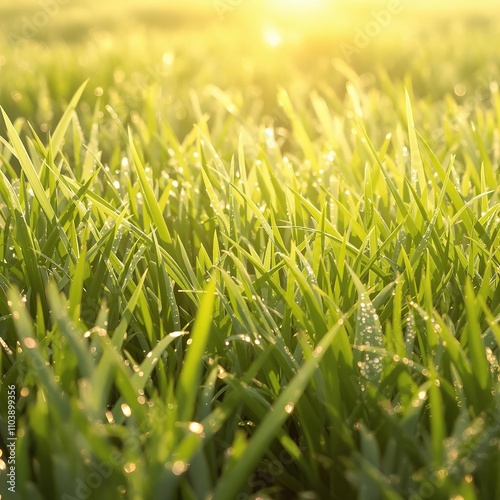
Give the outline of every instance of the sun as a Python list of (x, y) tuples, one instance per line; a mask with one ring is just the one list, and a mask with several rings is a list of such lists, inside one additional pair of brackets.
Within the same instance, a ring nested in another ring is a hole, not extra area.
[(276, 47), (280, 45), (283, 41), (282, 36), (276, 29), (271, 27), (267, 27), (264, 31), (263, 36), (264, 34), (264, 39), (267, 44), (272, 47)]

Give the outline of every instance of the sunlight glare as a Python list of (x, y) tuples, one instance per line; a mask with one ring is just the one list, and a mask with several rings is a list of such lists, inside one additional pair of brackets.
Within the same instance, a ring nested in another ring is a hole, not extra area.
[(272, 47), (276, 47), (280, 45), (282, 42), (282, 37), (278, 31), (275, 30), (277, 29), (271, 28), (267, 28), (264, 32), (264, 39), (267, 44)]

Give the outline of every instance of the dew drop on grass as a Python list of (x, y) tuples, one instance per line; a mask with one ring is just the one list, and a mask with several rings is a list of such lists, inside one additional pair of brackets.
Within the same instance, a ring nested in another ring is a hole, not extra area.
[(124, 471), (127, 473), (131, 473), (135, 471), (136, 469), (136, 464), (132, 463), (126, 463), (124, 467)]
[(321, 354), (322, 350), (322, 346), (319, 346), (315, 348), (312, 354), (312, 356), (316, 358), (317, 357)]
[(182, 474), (187, 470), (188, 466), (186, 462), (179, 460), (172, 465), (172, 473), (177, 476), (178, 476)]
[(29, 349), (33, 349), (36, 348), (37, 344), (35, 340), (35, 339), (28, 337), (24, 339), (24, 343), (25, 347)]
[[(375, 348), (379, 349), (383, 348), (383, 341), (382, 332), (378, 316), (367, 294), (363, 292), (360, 296), (360, 306), (357, 313), (356, 331), (355, 344), (357, 348), (358, 365), (361, 376), (365, 378), (375, 385), (378, 385), (382, 370), (382, 364), (379, 355), (371, 351), (370, 348)], [(363, 355), (360, 354), (365, 351)]]
[(188, 333), (189, 332), (183, 331), (175, 331), (170, 333), (170, 336), (176, 338), (184, 335)]
[[(412, 312), (410, 311), (407, 316), (406, 320), (405, 339), (405, 351), (407, 356), (410, 357), (413, 352), (414, 343), (416, 335), (416, 326), (414, 316)], [(415, 305), (411, 300), (408, 305), (414, 306)]]
[(131, 409), (127, 404), (123, 403), (121, 406), (121, 410), (125, 417), (130, 417), (132, 413)]
[(195, 434), (202, 435), (204, 430), (204, 426), (200, 423), (196, 422), (190, 422), (188, 427), (191, 432)]

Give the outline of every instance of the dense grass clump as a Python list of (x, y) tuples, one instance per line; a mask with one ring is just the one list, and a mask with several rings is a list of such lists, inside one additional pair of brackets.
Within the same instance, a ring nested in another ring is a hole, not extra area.
[[(105, 56), (113, 71), (96, 69), (92, 82), (81, 84), (95, 48), (78, 45), (86, 65), (59, 66), (36, 41), (29, 48), (40, 56), (31, 68), (40, 78), (37, 86), (19, 74), (19, 86), (0, 85), (4, 115), (0, 140), (0, 358), (3, 387), (17, 387), (16, 498), (244, 499), (249, 498), (358, 499), (500, 499), (500, 289), (500, 104), (498, 60), (486, 41), (480, 46), (483, 62), (462, 60), (432, 88), (440, 66), (454, 48), (444, 43), (428, 64), (393, 70), (367, 62), (387, 42), (378, 40), (352, 64), (322, 56), (312, 74), (301, 73), (300, 51), (287, 64), (275, 50), (259, 68), (255, 53), (240, 74), (219, 75), (217, 62), (193, 70), (201, 51), (181, 47), (181, 33), (170, 51), (156, 45), (150, 66), (140, 65), (138, 52), (127, 60), (115, 45)], [(6, 393), (2, 391), (1, 448), (8, 443)], [(52, 47), (66, 64), (74, 49), (54, 41)], [(422, 39), (420, 54), (431, 54), (432, 43)], [(239, 57), (234, 47), (226, 47), (228, 60)], [(51, 76), (50, 66), (62, 72), (63, 80)], [(3, 476), (0, 492), (10, 498)], [(11, 60), (3, 69), (17, 75)], [(479, 66), (475, 74), (466, 70), (468, 63)], [(5, 448), (0, 464), (8, 468)]]

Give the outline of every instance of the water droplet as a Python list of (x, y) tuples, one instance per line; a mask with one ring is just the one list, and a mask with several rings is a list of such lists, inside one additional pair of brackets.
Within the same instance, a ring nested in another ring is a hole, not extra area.
[(24, 339), (24, 343), (25, 347), (29, 349), (33, 349), (37, 347), (37, 343), (34, 338), (28, 337)]
[(126, 465), (125, 463), (124, 469), (126, 473), (131, 473), (135, 471), (136, 469), (136, 465), (133, 463), (127, 463)]
[(132, 413), (131, 408), (125, 403), (121, 405), (121, 410), (125, 417), (130, 417)]
[(190, 422), (188, 427), (190, 431), (194, 433), (199, 435), (203, 434), (204, 428), (204, 427), (201, 423), (195, 422)]
[(179, 460), (173, 463), (172, 469), (171, 469), (174, 475), (178, 476), (185, 472), (188, 468), (188, 464), (183, 461)]

